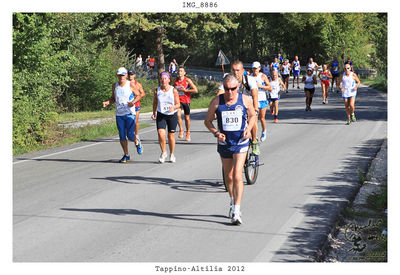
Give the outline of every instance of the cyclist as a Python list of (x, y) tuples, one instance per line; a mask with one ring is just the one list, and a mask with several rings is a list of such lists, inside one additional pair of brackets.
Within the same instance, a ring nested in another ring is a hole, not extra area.
[[(251, 130), (256, 123), (257, 117), (251, 98), (243, 94), (238, 92), (240, 84), (236, 76), (232, 74), (229, 74), (223, 78), (223, 87), (226, 92), (217, 96), (210, 103), (204, 123), (210, 132), (214, 134), (218, 141), (217, 150), (220, 155), (225, 175), (226, 184), (230, 198), (229, 216), (233, 225), (238, 225), (242, 224), (241, 214), (240, 210), (244, 186), (242, 173), (249, 146), (249, 139), (251, 136)], [(212, 124), (216, 114), (218, 129)]]
[(271, 90), (271, 88), (268, 77), (263, 73), (260, 72), (261, 68), (261, 64), (260, 63), (256, 61), (257, 62), (253, 62), (252, 67), (253, 73), (252, 75), (256, 81), (258, 88), (259, 113), (259, 117), (258, 117), (261, 123), (262, 128), (262, 132), (261, 136), (260, 141), (265, 141), (266, 139), (266, 111), (268, 106), (267, 93), (268, 90)]
[(315, 91), (315, 84), (317, 84), (317, 80), (315, 75), (314, 72), (315, 72), (310, 66), (307, 70), (306, 75), (303, 76), (302, 81), (303, 82), (305, 83), (304, 88), (304, 90), (306, 94), (306, 107), (305, 111), (312, 111), (311, 107), (312, 101), (313, 96)]
[(338, 93), (339, 91), (339, 62), (337, 58), (337, 56), (334, 56), (333, 60), (331, 61), (330, 66), (329, 65), (331, 71), (332, 77), (332, 83), (331, 90), (333, 93), (333, 87), (335, 83), (336, 85), (336, 89)]
[[(253, 106), (257, 113), (259, 108), (258, 95), (258, 87), (256, 82), (253, 77), (244, 74), (245, 70), (241, 61), (233, 61), (231, 68), (232, 74), (236, 77), (239, 82), (239, 93), (243, 93), (251, 97), (253, 101)], [(258, 155), (260, 154), (259, 144), (257, 138), (257, 122), (252, 129), (252, 150), (253, 154)], [(223, 94), (224, 90), (223, 85), (220, 85), (217, 95)]]
[(323, 105), (328, 103), (328, 94), (330, 79), (332, 78), (332, 74), (331, 73), (328, 69), (328, 67), (325, 63), (323, 66), (322, 72), (319, 73), (319, 77), (321, 81), (322, 93), (323, 102), (322, 100)]
[(279, 79), (278, 71), (273, 71), (272, 76), (271, 83), (270, 81), (271, 88), (269, 98), (271, 113), (274, 117), (274, 123), (278, 123), (278, 119), (280, 92), (284, 92), (285, 86), (280, 77)]
[(342, 75), (340, 83), (341, 83), (341, 87), (342, 97), (343, 97), (346, 110), (347, 118), (348, 116), (347, 125), (348, 125), (352, 124), (351, 123), (356, 121), (355, 113), (355, 102), (357, 93), (357, 89), (360, 85), (360, 81), (357, 75), (353, 72), (351, 72), (351, 66), (350, 64), (346, 64), (344, 68), (346, 72)]
[(183, 128), (181, 116), (181, 109), (183, 109), (184, 113), (186, 129), (186, 136), (185, 141), (191, 141), (190, 132), (190, 111), (191, 97), (191, 93), (197, 93), (198, 89), (191, 79), (185, 76), (186, 74), (185, 68), (181, 65), (178, 70), (178, 76), (174, 83), (175, 88), (178, 90), (180, 103), (180, 109), (178, 109), (178, 119), (179, 133), (178, 138), (183, 138)]
[(135, 139), (135, 111), (134, 106), (136, 102), (140, 100), (141, 95), (138, 89), (127, 78), (127, 72), (126, 68), (122, 67), (117, 70), (118, 81), (112, 85), (112, 94), (109, 100), (102, 102), (103, 108), (115, 102), (116, 108), (116, 122), (119, 134), (120, 143), (124, 153), (123, 157), (118, 161), (121, 163), (125, 163), (131, 160), (129, 155), (127, 138), (132, 141), (136, 140)]
[[(139, 132), (139, 116), (141, 108), (141, 102), (140, 100), (136, 102), (135, 107), (135, 143), (137, 150), (138, 154), (141, 155), (143, 151), (143, 147), (140, 140), (138, 132)], [(134, 86), (138, 89), (141, 95), (142, 99), (145, 95), (145, 93), (141, 84), (135, 80), (136, 75), (133, 70), (128, 70), (128, 80), (132, 82)]]
[(153, 108), (153, 112), (152, 119), (156, 121), (157, 130), (158, 134), (158, 139), (161, 150), (161, 154), (159, 160), (160, 163), (164, 163), (167, 158), (166, 145), (166, 139), (165, 135), (168, 127), (168, 143), (170, 151), (170, 155), (169, 162), (176, 162), (176, 158), (174, 154), (175, 146), (175, 135), (177, 123), (177, 111), (180, 107), (179, 96), (178, 91), (174, 87), (169, 84), (171, 78), (168, 72), (162, 72), (160, 75), (160, 86), (154, 91)]
[(297, 55), (296, 57), (295, 55), (295, 59), (292, 63), (292, 65), (293, 71), (292, 69), (293, 77), (293, 89), (295, 86), (295, 80), (297, 77), (297, 88), (300, 89), (299, 82), (300, 71), (301, 69), (300, 62)]

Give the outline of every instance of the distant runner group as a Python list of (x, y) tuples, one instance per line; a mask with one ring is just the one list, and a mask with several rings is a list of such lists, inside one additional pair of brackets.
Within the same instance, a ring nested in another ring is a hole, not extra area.
[[(243, 191), (243, 181), (242, 172), (248, 149), (255, 155), (260, 155), (259, 141), (264, 142), (267, 136), (266, 123), (266, 115), (268, 106), (274, 123), (278, 123), (279, 103), (281, 93), (288, 93), (290, 73), (293, 77), (292, 87), (300, 88), (300, 78), (301, 66), (298, 56), (290, 63), (278, 54), (270, 65), (267, 60), (262, 67), (258, 61), (252, 62), (252, 73), (245, 71), (242, 61), (234, 61), (231, 66), (231, 73), (225, 75), (216, 95), (210, 104), (204, 123), (207, 128), (217, 139), (217, 150), (220, 155), (230, 198), (229, 217), (232, 223), (237, 225), (242, 223), (240, 208)], [(190, 127), (190, 114), (191, 94), (199, 91), (191, 79), (187, 77), (185, 68), (177, 63), (175, 59), (170, 64), (169, 71), (177, 77), (172, 81), (170, 72), (162, 72), (159, 77), (160, 86), (153, 92), (153, 108), (152, 119), (156, 121), (158, 140), (161, 152), (158, 162), (163, 164), (168, 158), (166, 142), (168, 137), (169, 159), (172, 163), (176, 162), (175, 149), (175, 134), (177, 126), (179, 126), (178, 138), (184, 138), (184, 132), (183, 123), (181, 115), (183, 109), (186, 132), (184, 141), (191, 142)], [(127, 139), (133, 141), (139, 155), (143, 153), (143, 148), (138, 134), (139, 126), (140, 101), (145, 95), (142, 85), (135, 80), (135, 72), (122, 67), (117, 70), (118, 81), (112, 85), (112, 91), (110, 99), (103, 102), (103, 108), (115, 102), (116, 110), (116, 122), (119, 134), (119, 138), (124, 154), (119, 162), (124, 163), (130, 161)], [(311, 106), (318, 77), (321, 82), (322, 92), (322, 104), (328, 104), (328, 91), (331, 83), (331, 92), (336, 83), (336, 92), (341, 91), (345, 106), (348, 126), (357, 120), (354, 113), (355, 107), (355, 100), (360, 82), (359, 78), (353, 71), (352, 63), (349, 58), (344, 65), (344, 72), (340, 76), (338, 57), (334, 57), (330, 64), (322, 64), (322, 70), (318, 72), (319, 65), (310, 57), (305, 67), (306, 71), (301, 80), (306, 97), (306, 106), (305, 111), (312, 111)], [(258, 140), (257, 120), (260, 119), (262, 130)], [(212, 123), (217, 119), (217, 127)]]

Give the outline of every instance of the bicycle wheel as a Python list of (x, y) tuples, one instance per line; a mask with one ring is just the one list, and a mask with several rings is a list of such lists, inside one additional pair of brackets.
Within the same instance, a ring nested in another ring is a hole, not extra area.
[(222, 166), (222, 170), (223, 182), (225, 189), (225, 191), (228, 191), (225, 178), (224, 168)]
[(258, 161), (259, 161), (258, 156), (253, 154), (249, 151), (247, 155), (246, 161), (244, 167), (245, 176), (247, 184), (251, 185), (255, 183), (257, 179), (258, 173), (259, 164)]

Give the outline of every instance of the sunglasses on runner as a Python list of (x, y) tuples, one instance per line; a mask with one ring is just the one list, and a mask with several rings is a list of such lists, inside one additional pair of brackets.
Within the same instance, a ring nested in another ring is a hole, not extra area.
[(230, 88), (224, 86), (224, 90), (228, 91), (232, 91), (236, 90), (238, 86)]
[(350, 70), (350, 67), (345, 67), (346, 70)]

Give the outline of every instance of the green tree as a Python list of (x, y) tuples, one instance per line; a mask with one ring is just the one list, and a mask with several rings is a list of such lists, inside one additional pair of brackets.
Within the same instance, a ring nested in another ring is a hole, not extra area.
[[(156, 55), (156, 60), (159, 72), (164, 71), (166, 66), (165, 55), (177, 55), (183, 58), (190, 55), (201, 59), (211, 51), (203, 51), (198, 49), (211, 49), (207, 46), (213, 46), (214, 51), (215, 47), (211, 38), (218, 34), (228, 33), (228, 30), (238, 26), (231, 21), (230, 16), (225, 14), (193, 13), (121, 13), (117, 18), (111, 28), (118, 31), (117, 40), (129, 42), (129, 37), (133, 38), (136, 36), (145, 39), (147, 47), (152, 55)], [(135, 46), (131, 46), (136, 52)], [(135, 43), (135, 39), (130, 41)], [(216, 57), (216, 53), (214, 53), (214, 58)]]
[(45, 140), (48, 135), (47, 128), (48, 124), (53, 120), (51, 114), (55, 107), (55, 102), (53, 94), (56, 92), (56, 87), (52, 84), (57, 83), (64, 84), (58, 81), (56, 67), (58, 56), (53, 54), (50, 36), (50, 31), (53, 20), (53, 16), (46, 14), (25, 14), (15, 13), (13, 16), (13, 144), (19, 146), (23, 146), (36, 143)]

